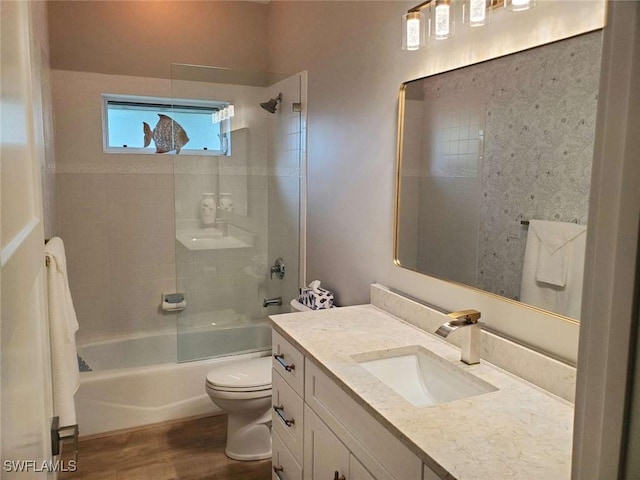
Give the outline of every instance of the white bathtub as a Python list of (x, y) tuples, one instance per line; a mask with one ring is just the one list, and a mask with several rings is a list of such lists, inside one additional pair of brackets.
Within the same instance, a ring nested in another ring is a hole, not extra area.
[[(85, 345), (78, 348), (80, 354), (93, 371), (81, 372), (79, 389), (75, 396), (77, 419), (81, 436), (88, 435), (191, 416), (217, 413), (220, 411), (211, 401), (204, 389), (205, 376), (212, 366), (243, 358), (261, 357), (271, 351), (271, 328), (265, 324), (213, 330), (207, 344), (207, 332), (194, 331), (193, 354), (200, 357), (207, 345), (211, 346), (214, 337), (229, 351), (244, 351), (250, 353), (182, 363), (176, 363), (176, 333), (156, 334), (104, 341)], [(247, 347), (246, 339), (262, 339), (259, 349)]]

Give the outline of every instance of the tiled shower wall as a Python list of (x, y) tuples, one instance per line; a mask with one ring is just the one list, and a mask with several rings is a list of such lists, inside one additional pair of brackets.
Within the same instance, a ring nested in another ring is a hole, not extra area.
[[(262, 87), (248, 94), (248, 87), (224, 89), (215, 93), (217, 99), (234, 101), (237, 112), (245, 111), (247, 116), (239, 119), (233, 128), (243, 128), (249, 125), (245, 155), (252, 163), (237, 162), (217, 165), (215, 158), (180, 155), (174, 176), (173, 156), (105, 154), (102, 149), (102, 93), (142, 95), (165, 97), (178, 96), (168, 80), (62, 71), (54, 71), (52, 76), (56, 132), (58, 215), (59, 233), (67, 245), (70, 283), (80, 325), (77, 336), (79, 343), (135, 333), (176, 329), (176, 314), (159, 311), (160, 292), (171, 292), (183, 286), (187, 290), (188, 311), (198, 313), (212, 308), (242, 310), (252, 316), (276, 312), (262, 308), (261, 301), (275, 282), (266, 279), (267, 213), (271, 211), (266, 188), (288, 183), (277, 179), (288, 171), (278, 170), (279, 158), (271, 169), (265, 164), (268, 153), (267, 126), (273, 119), (257, 105), (269, 95)], [(237, 191), (238, 185), (246, 187), (245, 195), (234, 198), (238, 213), (230, 216), (230, 223), (256, 234), (255, 248), (242, 251), (223, 251), (213, 255), (192, 255), (178, 250), (177, 264), (174, 220), (177, 215), (178, 227), (196, 219), (201, 195), (217, 186), (216, 175), (222, 188)], [(288, 222), (285, 217), (295, 211), (290, 209), (273, 217), (273, 222)], [(297, 263), (291, 263), (289, 279), (296, 277)], [(297, 165), (291, 181), (297, 185), (299, 170)], [(294, 242), (291, 230), (286, 229), (287, 241)], [(174, 206), (174, 188), (179, 203)], [(298, 214), (296, 209), (294, 222), (297, 226)], [(239, 152), (228, 161), (235, 162)], [(208, 88), (198, 84), (200, 90)]]
[(169, 174), (139, 173), (69, 173), (65, 165), (58, 171), (58, 217), (59, 233), (66, 245), (70, 286), (80, 326), (77, 337), (79, 343), (148, 330), (163, 330), (175, 324), (173, 315), (162, 315), (158, 310), (160, 292), (175, 290), (175, 281), (173, 207), (173, 176)]
[(57, 166), (58, 231), (66, 246), (70, 286), (80, 325), (76, 338), (79, 343), (148, 330), (166, 329), (175, 324), (174, 316), (161, 314), (158, 309), (161, 292), (175, 290), (175, 268), (173, 182), (172, 156), (104, 154), (102, 144), (102, 93), (142, 94), (164, 97), (171, 97), (170, 81), (165, 80), (52, 70), (52, 78)]

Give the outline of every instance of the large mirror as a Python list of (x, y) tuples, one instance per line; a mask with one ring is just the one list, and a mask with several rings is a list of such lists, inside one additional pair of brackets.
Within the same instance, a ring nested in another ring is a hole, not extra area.
[(395, 242), (395, 261), (399, 265), (425, 274), (476, 288), (577, 320), (580, 316), (581, 291), (602, 40), (601, 30), (467, 67), (407, 82), (401, 88), (400, 103)]

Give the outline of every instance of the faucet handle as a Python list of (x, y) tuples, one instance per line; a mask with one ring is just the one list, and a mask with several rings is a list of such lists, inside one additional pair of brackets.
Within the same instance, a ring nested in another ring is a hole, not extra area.
[(468, 310), (463, 310), (449, 313), (448, 316), (455, 320), (448, 322), (454, 326), (458, 326), (470, 324), (476, 324), (481, 316), (481, 312), (474, 309), (466, 309)]

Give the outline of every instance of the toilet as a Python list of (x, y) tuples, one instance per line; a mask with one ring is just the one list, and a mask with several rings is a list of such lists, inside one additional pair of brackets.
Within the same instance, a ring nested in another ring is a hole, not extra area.
[(272, 417), (271, 412), (271, 397), (272, 393), (271, 374), (272, 363), (270, 356), (228, 363), (213, 369), (207, 374), (205, 388), (210, 398), (217, 406), (228, 414), (227, 437), (225, 452), (228, 457), (236, 460), (247, 461), (271, 458), (271, 439), (270, 426)]
[[(245, 360), (230, 362), (213, 369), (206, 376), (205, 389), (214, 404), (228, 414), (227, 439), (225, 454), (231, 459), (245, 461), (266, 459), (271, 457), (271, 432), (272, 360), (269, 356)], [(294, 299), (290, 305), (291, 312), (311, 310)]]

